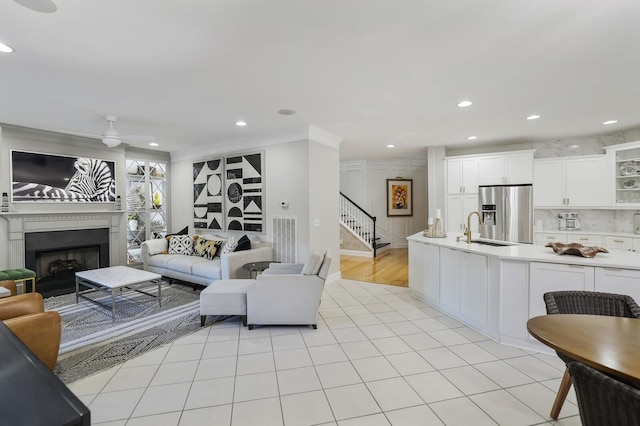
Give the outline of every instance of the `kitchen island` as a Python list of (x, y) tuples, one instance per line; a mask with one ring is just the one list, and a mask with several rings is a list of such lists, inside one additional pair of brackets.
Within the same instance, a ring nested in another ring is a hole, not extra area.
[(455, 235), (444, 238), (428, 238), (419, 233), (408, 237), (409, 245), (409, 286), (415, 296), (497, 341), (523, 348), (546, 352), (551, 351), (528, 334), (525, 324), (529, 318), (546, 314), (543, 296), (547, 291), (570, 290), (584, 290), (628, 294), (640, 303), (640, 253), (614, 250), (610, 253), (599, 253), (595, 258), (585, 258), (569, 255), (557, 255), (549, 248), (537, 245), (492, 246), (475, 243), (468, 244), (464, 238), (457, 242)]

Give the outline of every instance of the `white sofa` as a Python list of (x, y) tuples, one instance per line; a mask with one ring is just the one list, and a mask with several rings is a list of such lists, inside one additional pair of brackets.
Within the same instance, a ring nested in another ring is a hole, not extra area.
[(141, 245), (144, 270), (157, 273), (169, 278), (207, 286), (216, 280), (225, 279), (250, 278), (250, 273), (242, 268), (244, 264), (253, 262), (273, 260), (273, 248), (253, 241), (251, 249), (220, 255), (211, 260), (195, 255), (164, 254), (168, 249), (168, 242), (165, 238), (148, 240)]

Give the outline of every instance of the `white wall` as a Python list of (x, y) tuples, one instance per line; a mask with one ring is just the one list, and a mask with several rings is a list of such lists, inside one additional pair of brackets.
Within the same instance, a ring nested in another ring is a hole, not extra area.
[[(309, 214), (310, 209), (309, 184), (310, 179), (309, 164), (309, 140), (284, 143), (268, 147), (266, 153), (266, 171), (267, 175), (266, 190), (267, 198), (266, 202), (267, 214), (267, 239), (272, 242), (272, 233), (271, 224), (273, 216), (289, 216), (297, 218), (298, 252), (298, 261), (302, 263), (307, 259), (311, 246), (309, 231), (310, 227)], [(288, 207), (284, 208), (280, 205), (282, 201), (288, 202)]]
[[(340, 190), (346, 195), (377, 219), (376, 225), (378, 235), (391, 242), (392, 248), (407, 247), (406, 237), (419, 231), (426, 227), (427, 208), (427, 185), (426, 158), (408, 158), (406, 159), (396, 159), (369, 161), (353, 161), (340, 163)], [(398, 177), (413, 179), (413, 217), (387, 217), (386, 180)]]
[(432, 147), (428, 147), (427, 170), (427, 181), (428, 185), (427, 198), (428, 213), (427, 217), (435, 218), (437, 208), (443, 211), (446, 204), (446, 194), (445, 163), (445, 151), (444, 147)]
[(326, 248), (332, 259), (331, 271), (339, 271), (339, 240), (340, 236), (339, 213), (338, 209), (339, 201), (339, 150), (314, 141), (309, 141), (309, 175), (313, 178), (309, 179), (309, 194), (310, 230), (309, 243), (311, 249)]

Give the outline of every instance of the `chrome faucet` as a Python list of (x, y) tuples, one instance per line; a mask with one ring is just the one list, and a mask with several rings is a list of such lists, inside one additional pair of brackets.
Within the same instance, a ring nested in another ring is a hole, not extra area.
[(466, 243), (471, 243), (471, 233), (472, 235), (471, 229), (471, 225), (470, 221), (473, 214), (477, 214), (479, 221), (479, 225), (483, 224), (482, 218), (479, 212), (477, 211), (473, 211), (469, 213), (467, 220), (467, 227), (464, 232), (464, 236), (465, 235), (467, 239)]

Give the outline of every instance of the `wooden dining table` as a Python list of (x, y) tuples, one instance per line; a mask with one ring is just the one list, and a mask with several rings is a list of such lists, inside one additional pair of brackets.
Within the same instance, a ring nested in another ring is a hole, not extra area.
[(554, 314), (535, 317), (528, 320), (527, 327), (530, 334), (544, 344), (583, 363), (599, 370), (624, 379), (634, 381), (640, 381), (640, 319), (594, 315), (562, 314)]

